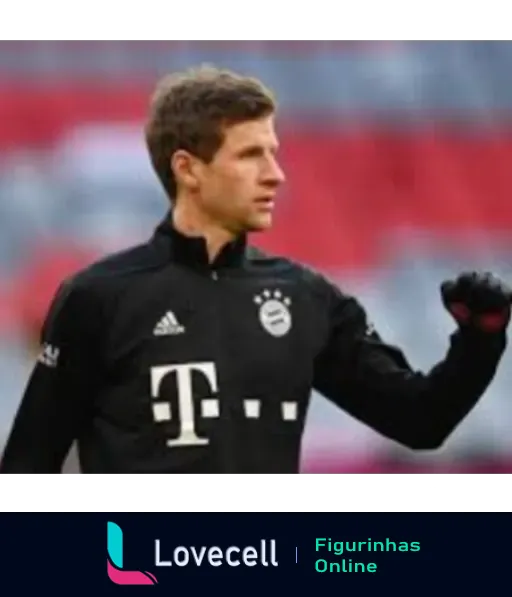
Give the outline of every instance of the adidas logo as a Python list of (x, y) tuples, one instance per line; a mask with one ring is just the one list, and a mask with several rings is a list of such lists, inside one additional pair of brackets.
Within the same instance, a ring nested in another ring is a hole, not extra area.
[(154, 336), (176, 335), (181, 334), (185, 332), (184, 326), (180, 325), (172, 311), (168, 311), (159, 321), (156, 326), (154, 330)]

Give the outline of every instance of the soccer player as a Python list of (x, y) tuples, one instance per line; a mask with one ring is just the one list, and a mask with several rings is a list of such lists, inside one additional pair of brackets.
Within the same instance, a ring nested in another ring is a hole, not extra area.
[(248, 234), (270, 228), (276, 194), (285, 177), (278, 161), (278, 141), (274, 127), (276, 105), (272, 95), (259, 81), (212, 68), (201, 68), (161, 80), (151, 103), (145, 134), (152, 165), (170, 200), (169, 214), (145, 243), (100, 260), (64, 282), (54, 298), (42, 331), (42, 349), (20, 404), (3, 454), (3, 473), (59, 473), (72, 443), (76, 440), (83, 473), (298, 473), (301, 441), (312, 388), (380, 434), (414, 450), (437, 449), (472, 409), (493, 379), (506, 345), (506, 328), (510, 317), (511, 291), (491, 273), (465, 273), (441, 285), (440, 298), (457, 323), (445, 355), (427, 372), (413, 371), (400, 349), (387, 344), (369, 324), (363, 305), (318, 273), (285, 257), (268, 255), (249, 245)]

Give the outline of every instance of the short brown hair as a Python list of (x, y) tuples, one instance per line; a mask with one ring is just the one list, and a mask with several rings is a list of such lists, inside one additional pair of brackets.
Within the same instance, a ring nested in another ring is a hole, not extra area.
[(176, 195), (176, 182), (170, 163), (173, 153), (180, 149), (186, 150), (207, 162), (212, 159), (223, 140), (223, 130), (225, 126), (266, 116), (273, 113), (276, 108), (274, 96), (260, 81), (252, 77), (242, 76), (231, 71), (208, 66), (202, 66), (196, 69), (164, 77), (157, 85), (151, 102), (148, 120), (145, 129), (145, 137), (152, 165), (167, 194), (172, 198)]

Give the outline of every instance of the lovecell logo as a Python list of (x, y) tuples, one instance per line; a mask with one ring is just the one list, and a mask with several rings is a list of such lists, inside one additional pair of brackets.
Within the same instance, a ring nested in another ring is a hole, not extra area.
[(120, 585), (152, 585), (157, 584), (157, 579), (150, 572), (146, 572), (135, 570), (125, 570), (123, 567), (123, 532), (118, 524), (111, 522), (107, 522), (107, 566), (108, 576), (113, 583)]

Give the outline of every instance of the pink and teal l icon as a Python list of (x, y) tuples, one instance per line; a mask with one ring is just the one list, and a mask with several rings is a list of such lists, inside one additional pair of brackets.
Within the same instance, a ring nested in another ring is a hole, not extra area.
[(146, 572), (134, 570), (123, 570), (123, 532), (119, 525), (112, 522), (107, 522), (107, 550), (108, 554), (107, 561), (107, 569), (110, 580), (116, 584), (123, 585), (150, 585), (157, 584), (157, 579), (150, 572)]

